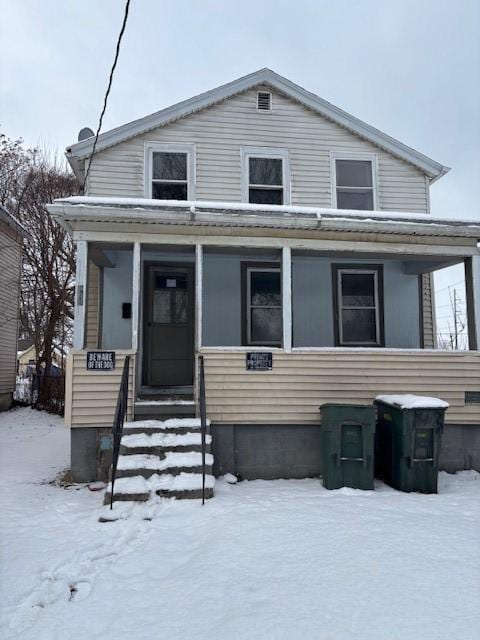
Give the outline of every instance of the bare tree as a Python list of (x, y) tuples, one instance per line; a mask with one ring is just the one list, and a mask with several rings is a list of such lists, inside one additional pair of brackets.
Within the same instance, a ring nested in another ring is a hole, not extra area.
[[(37, 149), (24, 149), (21, 140), (12, 141), (0, 133), (0, 201), (22, 224), (30, 234), (30, 240), (25, 244), (22, 275), (20, 321), (22, 328), (33, 340), (37, 356), (37, 373), (50, 372), (55, 348), (64, 351), (70, 340), (73, 314), (75, 263), (74, 245), (70, 237), (48, 214), (44, 205), (58, 198), (76, 193), (78, 189), (75, 177), (55, 159), (50, 159)], [(49, 406), (49, 384), (44, 384), (39, 391), (37, 405), (40, 409)]]

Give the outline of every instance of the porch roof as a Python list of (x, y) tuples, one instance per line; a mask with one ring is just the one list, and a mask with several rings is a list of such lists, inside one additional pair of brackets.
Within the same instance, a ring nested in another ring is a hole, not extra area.
[(70, 233), (74, 230), (77, 222), (120, 222), (124, 224), (140, 223), (161, 225), (260, 228), (392, 234), (406, 236), (428, 236), (470, 239), (469, 244), (480, 241), (480, 219), (438, 218), (430, 214), (380, 211), (343, 210), (328, 208), (263, 205), (231, 202), (181, 201), (156, 200), (141, 198), (122, 198), (75, 196), (57, 200), (46, 208)]

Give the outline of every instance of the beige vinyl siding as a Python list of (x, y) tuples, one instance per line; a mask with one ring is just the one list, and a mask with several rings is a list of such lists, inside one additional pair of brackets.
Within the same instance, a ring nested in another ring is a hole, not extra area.
[(91, 261), (89, 261), (87, 281), (88, 285), (87, 296), (86, 325), (86, 347), (95, 349), (99, 347), (100, 325), (100, 312), (101, 290), (101, 269)]
[(329, 350), (315, 352), (295, 351), (291, 353), (273, 352), (273, 370), (269, 372), (247, 372), (245, 368), (245, 353), (225, 350), (208, 351), (204, 349), (208, 416), (215, 423), (237, 424), (244, 423), (276, 423), (298, 424), (319, 422), (319, 406), (325, 402), (371, 403), (379, 393), (409, 393), (439, 397), (451, 403), (446, 415), (447, 423), (468, 424), (480, 424), (480, 405), (465, 406), (464, 391), (480, 389), (480, 352), (453, 352), (413, 351), (407, 352), (383, 350), (379, 351)]
[(130, 364), (129, 383), (128, 420), (132, 419), (132, 411), (134, 395), (134, 352), (130, 350), (116, 350), (116, 365), (114, 371), (88, 371), (86, 367), (86, 351), (72, 350), (69, 355), (67, 362), (65, 413), (65, 424), (70, 427), (87, 426), (111, 426), (113, 421), (125, 356), (132, 355)]
[(19, 302), (20, 271), (21, 261), (21, 243), (4, 223), (0, 221), (0, 394), (8, 394), (13, 392), (15, 384)]
[(290, 154), (292, 205), (331, 207), (330, 153), (376, 153), (378, 157), (378, 200), (380, 209), (386, 210), (426, 212), (428, 207), (425, 175), (420, 170), (279, 93), (273, 91), (273, 109), (271, 113), (259, 113), (256, 109), (257, 88), (238, 95), (209, 108), (114, 146), (96, 154), (90, 173), (88, 191), (89, 196), (144, 197), (144, 142), (149, 141), (180, 143), (194, 143), (196, 147), (196, 200), (241, 201), (241, 169), (240, 150), (242, 146), (286, 148)]
[(433, 278), (431, 274), (424, 274), (422, 277), (422, 298), (423, 338), (423, 346), (427, 349), (436, 347), (436, 331), (434, 314), (433, 291), (434, 286), (433, 282)]

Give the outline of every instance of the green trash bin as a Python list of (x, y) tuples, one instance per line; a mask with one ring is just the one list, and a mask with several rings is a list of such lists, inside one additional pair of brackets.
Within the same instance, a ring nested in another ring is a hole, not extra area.
[(405, 395), (407, 396), (379, 396), (375, 402), (377, 408), (376, 457), (375, 474), (396, 489), (406, 492), (438, 493), (438, 468), (445, 412), (449, 405), (436, 399)]
[(326, 489), (337, 489), (345, 486), (359, 489), (374, 490), (374, 443), (376, 419), (376, 410), (374, 406), (337, 404), (329, 403), (320, 406), (323, 484)]

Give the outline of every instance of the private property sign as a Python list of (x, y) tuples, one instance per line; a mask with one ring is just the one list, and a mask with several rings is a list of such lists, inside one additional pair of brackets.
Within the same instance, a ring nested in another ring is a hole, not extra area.
[(268, 371), (272, 370), (273, 363), (272, 362), (272, 352), (247, 352), (246, 357), (246, 371)]
[(87, 351), (87, 370), (106, 371), (113, 371), (115, 368), (115, 351)]

